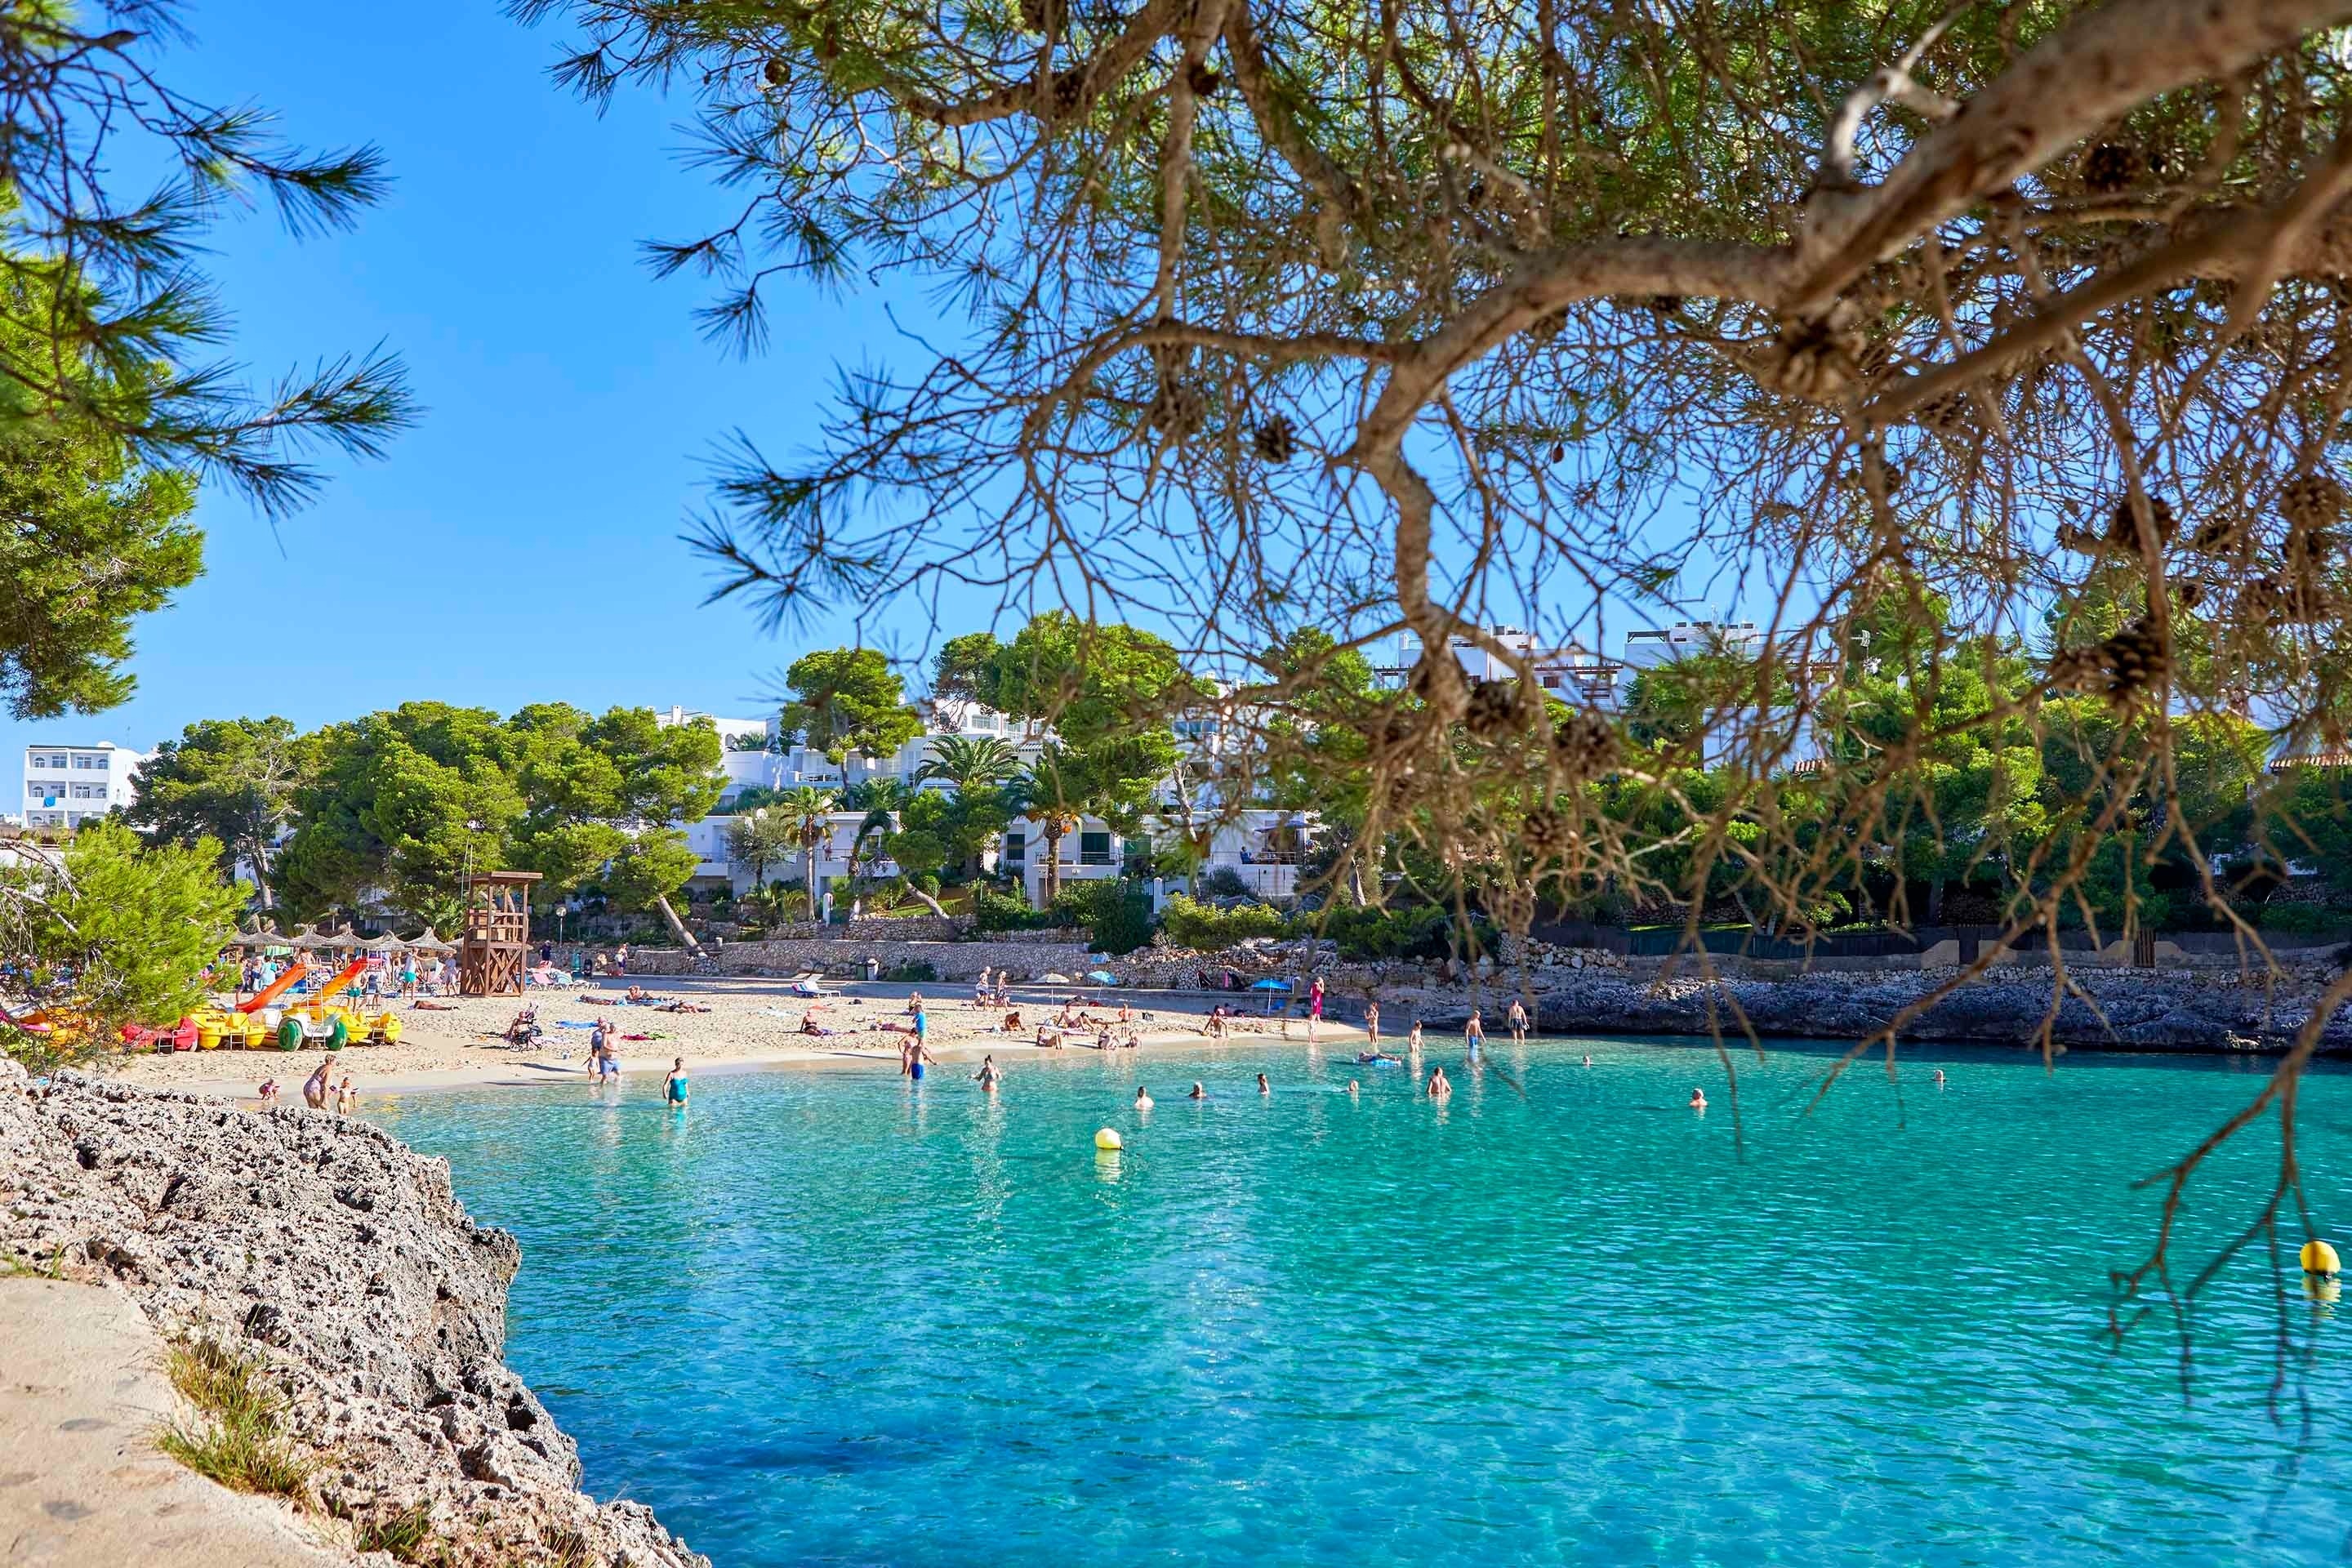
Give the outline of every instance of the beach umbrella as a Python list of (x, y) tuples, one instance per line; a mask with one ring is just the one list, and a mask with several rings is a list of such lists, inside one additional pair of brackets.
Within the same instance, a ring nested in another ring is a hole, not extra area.
[(429, 924), (418, 937), (406, 944), (414, 951), (440, 954), (446, 954), (457, 951), (456, 945), (438, 937), (433, 926)]
[(1087, 973), (1087, 980), (1098, 984), (1114, 986), (1119, 984), (1118, 977), (1113, 973), (1106, 970), (1097, 970)]
[(318, 934), (313, 925), (304, 924), (293, 937), (284, 939), (283, 945), (299, 952), (316, 952), (331, 948), (333, 944), (331, 939)]
[(359, 950), (362, 945), (362, 941), (349, 923), (346, 923), (321, 944), (334, 950)]
[(1286, 993), (1292, 989), (1289, 983), (1279, 979), (1268, 978), (1254, 983), (1248, 989), (1266, 994), (1266, 1014), (1270, 1016), (1274, 1009), (1274, 997), (1276, 993)]
[(394, 934), (388, 932), (368, 939), (364, 944), (365, 951), (388, 954), (396, 954), (406, 952), (409, 945)]
[(1042, 983), (1051, 984), (1067, 984), (1071, 983), (1068, 976), (1058, 973), (1048, 972), (1042, 978)]

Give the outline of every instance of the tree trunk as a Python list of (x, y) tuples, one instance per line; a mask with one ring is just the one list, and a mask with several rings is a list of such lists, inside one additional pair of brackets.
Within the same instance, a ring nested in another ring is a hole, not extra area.
[(1062, 834), (1049, 826), (1044, 831), (1046, 859), (1041, 882), (1042, 902), (1049, 907), (1058, 893), (1060, 881), (1059, 871), (1058, 847)]
[(1940, 875), (1928, 879), (1926, 918), (1929, 926), (1942, 925), (1947, 879)]
[(922, 903), (935, 914), (943, 919), (952, 918), (937, 899), (909, 882), (906, 889), (909, 895)]
[(686, 927), (665, 894), (656, 896), (656, 908), (673, 933), (691, 955), (699, 956), (701, 952), (698, 942)]
[(250, 861), (254, 868), (259, 906), (266, 914), (275, 910), (276, 906), (267, 859), (267, 847), (256, 840), (247, 846)]

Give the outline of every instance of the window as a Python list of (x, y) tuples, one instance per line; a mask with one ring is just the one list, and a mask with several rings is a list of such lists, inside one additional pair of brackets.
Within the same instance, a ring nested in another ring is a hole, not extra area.
[(1108, 832), (1082, 832), (1079, 836), (1079, 863), (1083, 865), (1107, 866), (1112, 863), (1111, 835)]
[(103, 771), (106, 765), (106, 757), (100, 753), (73, 753), (72, 765), (75, 770), (87, 771)]
[(1008, 832), (1004, 835), (1003, 858), (1007, 864), (1019, 865), (1025, 859), (1026, 835), (1020, 832)]
[(70, 785), (70, 798), (101, 800), (107, 798), (107, 786), (101, 784), (87, 784), (77, 782)]
[(44, 753), (35, 752), (27, 755), (27, 767), (34, 769), (66, 769), (68, 765), (68, 759), (65, 753)]

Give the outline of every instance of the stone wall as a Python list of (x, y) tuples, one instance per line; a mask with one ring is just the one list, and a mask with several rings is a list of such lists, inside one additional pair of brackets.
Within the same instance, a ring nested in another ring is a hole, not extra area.
[[(1054, 972), (1075, 978), (1091, 967), (1085, 942), (984, 941), (940, 942), (828, 937), (737, 942), (706, 948), (705, 953), (721, 975), (792, 975), (815, 971), (837, 979), (864, 979), (869, 957), (877, 961), (884, 975), (908, 964), (927, 963), (940, 981), (971, 980), (983, 966), (992, 971), (1009, 968), (1014, 980), (1034, 980)], [(680, 975), (696, 972), (682, 949), (633, 950), (629, 973), (637, 975)]]

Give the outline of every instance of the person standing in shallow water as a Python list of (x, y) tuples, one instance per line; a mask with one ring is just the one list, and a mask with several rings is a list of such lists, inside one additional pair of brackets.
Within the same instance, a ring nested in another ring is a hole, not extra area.
[(302, 1092), (305, 1102), (312, 1110), (323, 1110), (327, 1106), (332, 1056), (323, 1056), (317, 1068), (304, 1082)]
[(688, 1076), (683, 1065), (683, 1058), (674, 1058), (673, 1066), (664, 1079), (663, 1091), (665, 1103), (683, 1107), (688, 1104), (689, 1094)]
[(1515, 996), (1507, 1014), (1507, 1020), (1514, 1045), (1525, 1044), (1529, 1017), (1522, 1001)]
[(1465, 1026), (1465, 1055), (1474, 1061), (1478, 1058), (1483, 1047), (1485, 1034), (1480, 1010), (1473, 1007)]
[(1381, 1016), (1379, 1007), (1376, 1002), (1368, 1001), (1365, 1009), (1365, 1026), (1367, 1033), (1368, 1045), (1376, 1051), (1379, 1046), (1381, 1037), (1380, 1029)]

